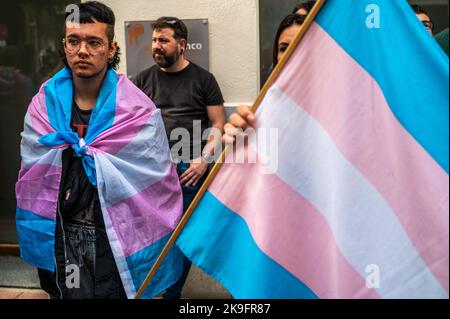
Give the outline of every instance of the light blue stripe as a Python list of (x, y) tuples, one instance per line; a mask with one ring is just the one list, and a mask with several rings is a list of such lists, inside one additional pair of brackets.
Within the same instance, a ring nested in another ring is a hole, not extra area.
[(100, 93), (90, 119), (89, 129), (85, 139), (88, 145), (94, 141), (100, 134), (111, 128), (114, 122), (116, 107), (116, 101), (118, 77), (114, 70), (110, 69), (106, 74)]
[(56, 220), (46, 219), (35, 214), (34, 213), (17, 208), (16, 211), (16, 224), (20, 247), (21, 258), (33, 266), (54, 272), (54, 256), (55, 234)]
[(66, 66), (56, 74), (44, 87), (48, 117), (51, 125), (56, 131), (61, 133), (66, 132), (72, 132), (70, 125), (71, 114), (73, 98), (73, 85), (71, 71)]
[[(143, 299), (150, 299), (165, 291), (169, 287), (176, 282), (181, 275), (183, 261), (181, 251), (175, 246), (172, 247), (142, 296)], [(167, 236), (148, 247), (130, 256), (126, 260), (136, 291), (140, 288), (151, 268), (169, 239), (170, 235)]]
[(208, 191), (204, 196), (181, 235), (177, 243), (184, 253), (198, 266), (224, 285), (236, 299), (277, 299), (281, 298), (292, 299), (296, 298), (309, 299), (317, 299), (316, 295), (303, 283), (261, 251), (256, 244), (244, 220), (226, 207)]
[[(380, 86), (392, 111), (408, 132), (419, 142), (444, 170), (448, 173), (449, 149), (449, 60), (437, 43), (429, 34), (413, 12), (406, 0), (360, 0), (356, 1), (340, 0), (328, 0), (326, 4), (317, 17), (317, 23), (351, 56), (373, 77)], [(373, 4), (378, 5), (380, 12), (380, 29), (371, 29), (366, 26), (366, 20), (371, 13), (366, 13), (366, 7)]]

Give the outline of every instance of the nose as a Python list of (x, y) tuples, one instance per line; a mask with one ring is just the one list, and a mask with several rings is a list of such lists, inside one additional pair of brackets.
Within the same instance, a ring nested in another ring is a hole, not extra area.
[(154, 51), (155, 49), (159, 49), (159, 51), (162, 47), (160, 42), (156, 41), (154, 42), (153, 43), (153, 47)]
[(89, 53), (87, 47), (87, 43), (83, 41), (81, 41), (80, 45), (80, 49), (78, 53), (84, 55), (89, 55)]
[(158, 39), (157, 39), (153, 41), (154, 48), (162, 50), (165, 44), (166, 43)]

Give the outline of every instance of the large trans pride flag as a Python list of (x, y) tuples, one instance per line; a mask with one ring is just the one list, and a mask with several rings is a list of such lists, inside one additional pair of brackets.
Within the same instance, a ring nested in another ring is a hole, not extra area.
[[(133, 298), (182, 215), (182, 193), (172, 160), (160, 112), (149, 99), (124, 76), (119, 76), (112, 70), (108, 71), (90, 121), (89, 129), (85, 139), (81, 139), (70, 128), (73, 91), (73, 84), (70, 69), (64, 68), (43, 86), (30, 105), (26, 115), (21, 147), (22, 166), (16, 188), (17, 204), (16, 221), (22, 259), (39, 268), (55, 271), (54, 248), (58, 198), (62, 167), (62, 152), (68, 147), (73, 147), (78, 156), (82, 157), (85, 170), (92, 184), (97, 186), (103, 215), (110, 244), (128, 297)], [(179, 252), (173, 249), (150, 287), (144, 292), (143, 297), (148, 298), (155, 296), (177, 280), (181, 272), (176, 265), (181, 265)]]
[[(277, 166), (260, 153), (252, 138), (247, 149), (239, 149), (237, 155), (259, 158), (256, 164), (239, 164), (225, 163), (210, 186), (176, 243), (196, 264), (223, 284), (235, 298), (449, 298), (449, 177), (448, 173), (449, 145), (449, 61), (445, 54), (416, 17), (406, 1), (380, 0), (328, 0), (322, 9), (265, 97), (256, 114), (258, 128), (278, 128), (278, 167), (275, 173), (266, 175), (268, 165)], [(379, 26), (373, 24), (369, 15), (379, 11)]]

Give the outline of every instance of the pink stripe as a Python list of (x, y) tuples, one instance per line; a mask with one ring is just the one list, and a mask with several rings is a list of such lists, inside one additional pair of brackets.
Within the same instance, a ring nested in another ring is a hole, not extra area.
[(39, 92), (33, 99), (28, 109), (29, 116), (31, 117), (31, 124), (34, 130), (38, 135), (43, 136), (55, 132), (55, 131), (50, 124), (48, 117), (47, 109), (46, 104), (46, 99), (44, 90), (44, 86), (42, 86)]
[(373, 78), (363, 69), (317, 24), (313, 24), (302, 42), (275, 85), (318, 121), (329, 134), (345, 157), (372, 183), (393, 209), (419, 254), (447, 292), (449, 288), (449, 239), (448, 235), (449, 215), (449, 176), (400, 124), (390, 109), (380, 88)]
[(32, 212), (42, 217), (49, 219), (56, 219), (57, 201), (61, 176), (61, 168), (48, 165), (35, 164), (30, 170), (21, 169), (19, 179), (16, 185), (17, 206), (22, 209)]
[[(260, 163), (255, 164), (224, 164), (220, 172), (208, 190), (224, 204), (243, 218), (246, 222), (258, 246), (262, 251), (304, 283), (320, 298), (380, 298), (375, 290), (366, 288), (366, 282), (341, 253), (338, 248), (331, 229), (321, 214), (304, 198), (274, 174), (264, 174)], [(251, 183), (235, 183), (239, 181), (251, 181)], [(237, 192), (241, 200), (235, 201)], [(255, 153), (249, 149), (249, 153)]]
[(124, 250), (125, 257), (128, 257), (161, 239), (173, 230), (178, 223), (183, 203), (182, 196), (178, 196), (181, 192), (176, 171), (173, 165), (171, 173), (157, 183), (142, 191), (136, 195), (120, 202), (106, 209), (111, 221), (113, 227), (116, 231), (120, 242)]
[(149, 121), (153, 113), (156, 108), (151, 100), (146, 96), (130, 81), (123, 76), (119, 76), (117, 88), (115, 119), (112, 128), (97, 137), (97, 138), (90, 146), (101, 150), (110, 154), (116, 154), (136, 137), (142, 129)]

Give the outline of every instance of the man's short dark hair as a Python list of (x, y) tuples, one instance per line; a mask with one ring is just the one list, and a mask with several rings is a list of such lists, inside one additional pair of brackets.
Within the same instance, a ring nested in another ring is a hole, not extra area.
[(184, 22), (181, 20), (175, 17), (162, 17), (155, 21), (152, 26), (154, 30), (168, 29), (167, 28), (174, 30), (174, 38), (179, 41), (179, 40), (183, 39), (187, 41), (188, 39), (188, 30)]
[[(107, 26), (107, 35), (109, 43), (113, 42), (115, 35), (115, 16), (111, 8), (102, 3), (95, 1), (89, 1), (77, 5), (79, 9), (80, 17), (79, 24), (86, 24), (99, 22), (100, 23), (105, 23)], [(108, 61), (108, 68), (113, 68), (111, 69), (117, 70), (120, 62), (120, 49), (118, 46), (116, 53), (111, 61)], [(67, 11), (65, 17), (64, 32), (66, 29), (66, 22), (69, 17), (72, 13)], [(63, 61), (66, 66), (68, 65), (67, 60), (65, 54), (63, 54)]]
[(422, 6), (416, 4), (412, 4), (411, 7), (416, 14), (424, 14), (428, 16), (429, 18), (430, 16)]
[[(434, 25), (432, 21), (431, 17), (428, 13), (422, 6), (414, 4), (411, 4), (411, 8), (412, 8), (416, 15), (423, 14), (427, 16), (429, 18), (430, 22), (426, 22), (430, 24), (428, 25), (426, 25), (426, 27), (431, 29), (431, 30), (433, 34), (434, 29)], [(425, 25), (425, 22), (424, 23)]]
[(299, 4), (294, 8), (292, 12), (293, 14), (298, 12), (300, 9), (304, 9), (308, 13), (311, 11), (315, 4), (317, 0), (308, 0), (310, 1), (306, 1)]

